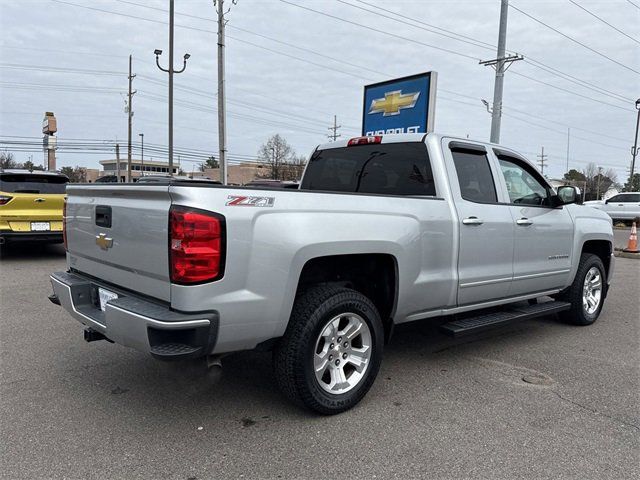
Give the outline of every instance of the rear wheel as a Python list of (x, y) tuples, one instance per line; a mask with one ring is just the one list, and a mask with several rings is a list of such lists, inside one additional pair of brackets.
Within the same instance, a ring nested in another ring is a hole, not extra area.
[(603, 264), (601, 260), (598, 256), (591, 254), (582, 254), (579, 266), (573, 284), (558, 297), (559, 300), (570, 302), (572, 307), (566, 311), (561, 313), (561, 318), (569, 323), (577, 325), (590, 325), (596, 321), (601, 311), (604, 302), (606, 291), (606, 272)]
[(335, 414), (345, 411), (357, 404), (365, 395), (375, 380), (381, 363), (383, 346), (383, 331), (381, 319), (375, 307), (367, 297), (351, 289), (335, 287), (315, 287), (300, 295), (295, 303), (287, 331), (274, 350), (274, 369), (277, 382), (285, 395), (298, 404), (322, 414)]

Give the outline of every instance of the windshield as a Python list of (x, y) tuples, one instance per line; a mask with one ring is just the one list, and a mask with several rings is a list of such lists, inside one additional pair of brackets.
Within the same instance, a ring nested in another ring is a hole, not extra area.
[(426, 147), (421, 141), (413, 143), (400, 143), (365, 145), (316, 151), (311, 157), (302, 181), (300, 189), (396, 195), (419, 195), (436, 196), (435, 187)]
[(34, 174), (2, 174), (0, 177), (0, 191), (8, 193), (24, 193), (47, 194), (64, 194), (69, 180), (64, 176)]

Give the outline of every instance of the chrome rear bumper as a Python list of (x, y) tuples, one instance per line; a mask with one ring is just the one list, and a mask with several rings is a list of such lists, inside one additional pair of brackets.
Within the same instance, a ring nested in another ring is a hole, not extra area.
[[(159, 359), (169, 360), (198, 357), (211, 353), (215, 345), (219, 322), (218, 312), (192, 313), (183, 313), (172, 310), (165, 304), (148, 300), (114, 288), (97, 283), (93, 280), (80, 274), (68, 272), (56, 272), (50, 276), (54, 294), (52, 301), (59, 304), (77, 320), (87, 327), (100, 333), (113, 342), (150, 354)], [(99, 307), (97, 290), (100, 286), (118, 294), (118, 298), (107, 302), (103, 312)]]

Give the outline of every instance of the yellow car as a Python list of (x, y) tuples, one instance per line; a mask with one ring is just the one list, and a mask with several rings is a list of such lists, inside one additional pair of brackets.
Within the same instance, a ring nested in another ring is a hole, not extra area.
[(0, 245), (10, 242), (19, 241), (40, 241), (52, 243), (61, 243), (63, 239), (63, 210), (66, 186), (69, 181), (67, 176), (53, 172), (18, 170), (0, 170)]

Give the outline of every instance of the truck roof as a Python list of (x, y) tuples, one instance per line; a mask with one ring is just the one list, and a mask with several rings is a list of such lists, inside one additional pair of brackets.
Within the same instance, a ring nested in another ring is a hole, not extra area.
[(40, 170), (35, 170), (31, 171), (27, 169), (4, 169), (0, 168), (0, 174), (24, 174), (33, 175), (50, 176), (65, 177), (67, 176), (59, 172), (46, 171)]
[[(381, 135), (382, 139), (381, 143), (391, 143), (414, 142), (422, 142), (427, 134), (423, 133), (408, 133), (404, 134), (391, 134)], [(344, 139), (318, 145), (317, 150), (321, 150), (347, 147), (350, 139)], [(357, 136), (351, 138), (361, 138)]]

